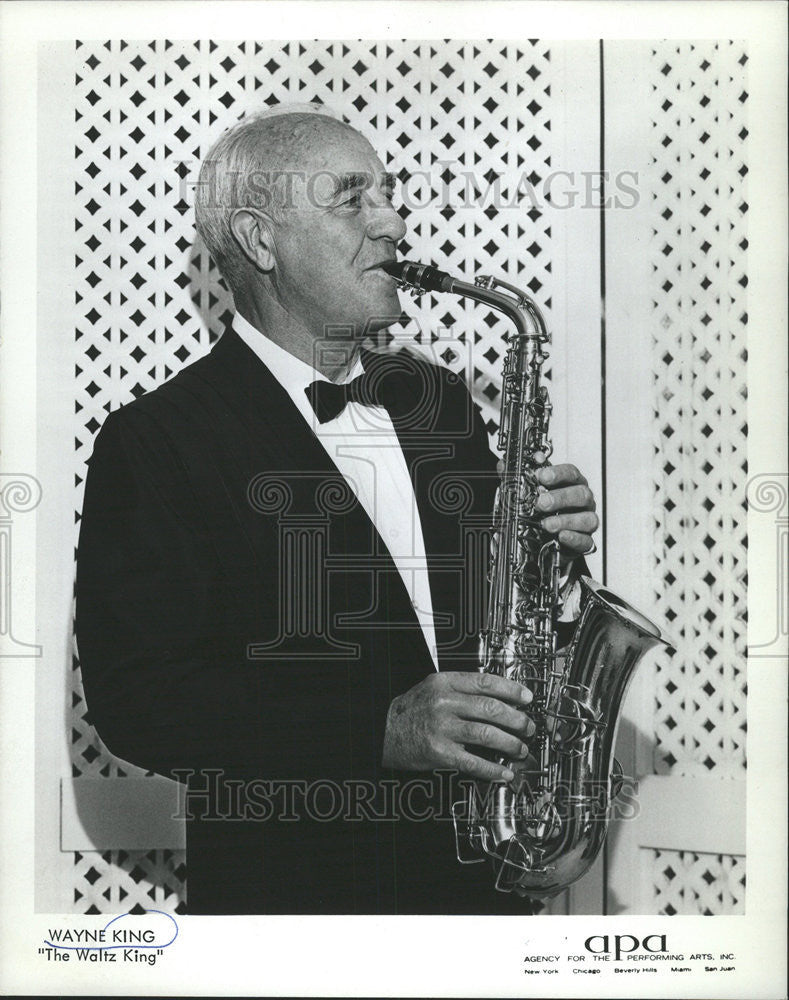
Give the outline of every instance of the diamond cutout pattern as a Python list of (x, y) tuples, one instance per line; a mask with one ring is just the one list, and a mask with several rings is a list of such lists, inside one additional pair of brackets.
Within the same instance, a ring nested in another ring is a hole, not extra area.
[(130, 912), (139, 913), (152, 909), (175, 913), (186, 913), (185, 872), (185, 852), (167, 850), (143, 852), (115, 850), (104, 852), (74, 852), (74, 883), (72, 912), (93, 914)]
[(746, 765), (746, 523), (747, 439), (746, 396), (747, 103), (746, 56), (739, 42), (663, 43), (653, 50), (650, 70), (654, 97), (652, 140), (653, 149), (652, 330), (654, 377), (654, 550), (657, 560), (657, 608), (678, 646), (676, 655), (659, 657), (655, 689), (654, 766), (656, 773), (743, 778)]
[(731, 855), (700, 854), (682, 851), (655, 850), (641, 853), (650, 855), (652, 883), (655, 888), (655, 910), (651, 911), (663, 915), (736, 915), (745, 913), (745, 892), (746, 878), (744, 857)]

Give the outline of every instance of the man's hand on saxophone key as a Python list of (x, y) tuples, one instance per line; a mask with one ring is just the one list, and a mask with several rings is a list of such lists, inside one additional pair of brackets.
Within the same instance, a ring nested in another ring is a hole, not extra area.
[(561, 546), (560, 555), (561, 562), (564, 567), (575, 558), (593, 552), (596, 547), (592, 536), (599, 527), (599, 519), (595, 512), (596, 504), (594, 496), (581, 472), (573, 464), (560, 464), (539, 469), (535, 475), (544, 490), (536, 501), (537, 514), (543, 514), (542, 527), (548, 532), (557, 536)]
[(485, 748), (513, 760), (527, 757), (527, 747), (523, 741), (534, 733), (535, 725), (523, 711), (532, 700), (532, 693), (520, 683), (489, 673), (445, 672), (432, 675), (392, 701), (388, 716), (384, 744), (383, 765), (399, 769), (425, 771), (440, 768), (455, 768), (463, 775), (488, 781), (513, 780), (513, 772), (504, 766), (470, 752), (466, 746)]

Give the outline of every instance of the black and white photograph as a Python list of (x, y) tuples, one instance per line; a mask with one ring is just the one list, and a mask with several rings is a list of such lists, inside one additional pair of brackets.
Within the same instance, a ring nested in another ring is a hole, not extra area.
[(104, 995), (220, 992), (244, 995), (785, 996), (786, 552), (786, 6), (770, 3), (592, 4), (292, 3), (4, 4), (3, 115), (2, 523), (2, 900), (3, 992)]

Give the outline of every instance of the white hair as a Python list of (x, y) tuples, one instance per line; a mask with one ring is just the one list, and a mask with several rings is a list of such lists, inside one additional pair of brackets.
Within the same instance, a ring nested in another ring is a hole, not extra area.
[(264, 209), (275, 222), (281, 218), (282, 206), (274, 184), (267, 181), (266, 170), (285, 168), (289, 156), (303, 144), (303, 125), (308, 124), (318, 125), (317, 118), (330, 121), (341, 127), (348, 127), (336, 113), (324, 105), (313, 103), (288, 103), (274, 106), (243, 118), (226, 130), (210, 148), (202, 163), (195, 191), (195, 221), (197, 230), (232, 292), (242, 283), (246, 268), (246, 260), (232, 232), (230, 223), (233, 212), (239, 208), (252, 207)]

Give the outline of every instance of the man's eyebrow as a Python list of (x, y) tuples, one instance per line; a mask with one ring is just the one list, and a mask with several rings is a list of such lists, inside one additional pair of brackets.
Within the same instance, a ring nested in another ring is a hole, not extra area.
[[(342, 194), (360, 188), (365, 189), (370, 187), (372, 178), (370, 174), (355, 172), (342, 175), (335, 178), (333, 191), (331, 197), (336, 198)], [(381, 175), (381, 186), (385, 188), (395, 189), (398, 179), (396, 174), (389, 172), (383, 172)]]

